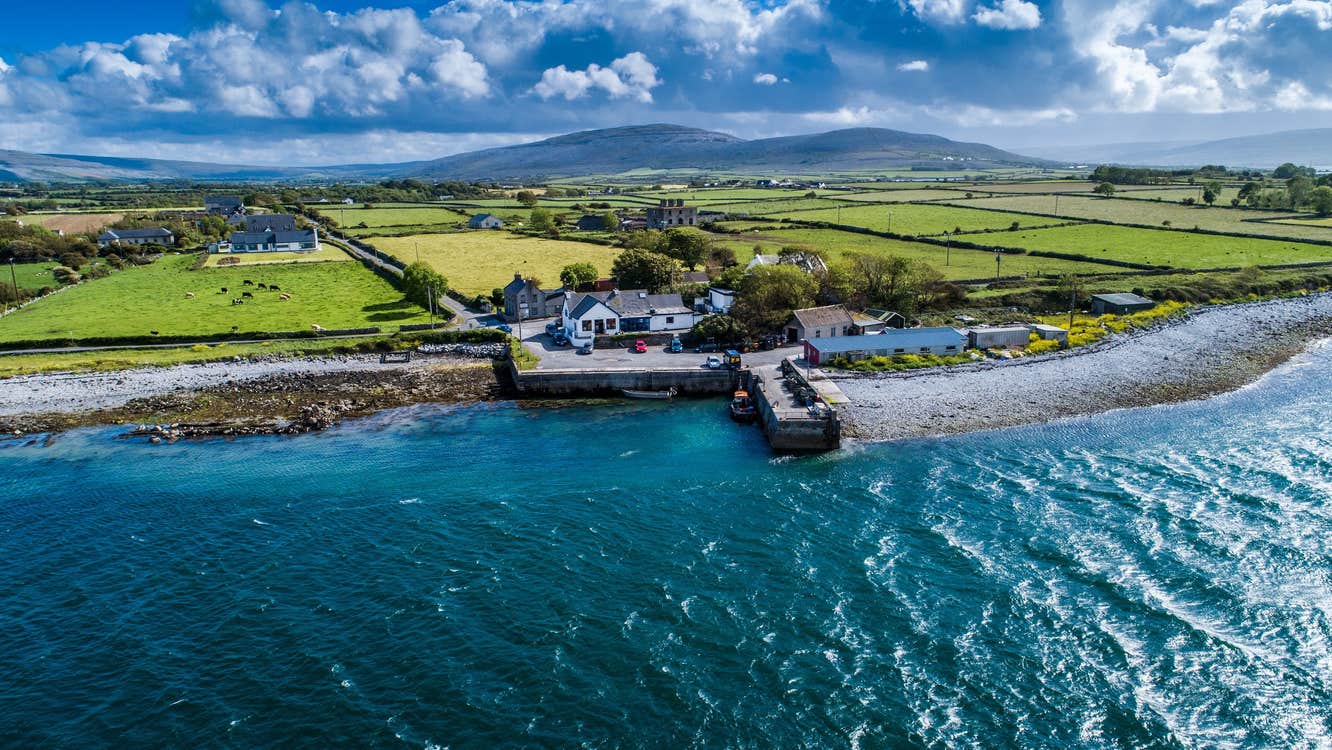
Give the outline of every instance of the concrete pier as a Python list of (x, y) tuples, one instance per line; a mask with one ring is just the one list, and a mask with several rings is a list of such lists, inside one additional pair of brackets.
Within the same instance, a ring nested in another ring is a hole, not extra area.
[(840, 447), (840, 420), (835, 408), (824, 399), (812, 405), (808, 404), (809, 394), (820, 393), (788, 360), (786, 367), (771, 365), (753, 369), (750, 373), (749, 390), (756, 403), (760, 424), (774, 451), (794, 453), (828, 451)]
[(738, 388), (744, 371), (699, 369), (544, 369), (520, 371), (510, 362), (510, 371), (518, 394), (529, 396), (581, 396), (620, 395), (621, 390), (664, 391), (674, 387), (679, 395), (729, 395)]

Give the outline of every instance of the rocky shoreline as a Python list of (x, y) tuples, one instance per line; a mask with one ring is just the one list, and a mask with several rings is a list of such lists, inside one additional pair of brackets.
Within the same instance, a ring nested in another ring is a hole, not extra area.
[[(141, 438), (156, 442), (219, 436), (285, 435), (324, 430), (344, 420), (410, 404), (475, 402), (497, 398), (501, 393), (491, 362), (450, 356), (396, 365), (380, 365), (377, 358), (323, 358), (301, 361), (228, 363), (233, 377), (210, 385), (198, 385), (199, 366), (192, 366), (172, 390), (157, 387), (160, 376), (180, 368), (161, 368), (164, 372), (149, 372), (142, 395), (127, 397), (100, 408), (79, 409), (78, 394), (91, 385), (85, 380), (56, 380), (36, 403), (65, 407), (28, 413), (0, 414), (0, 436), (54, 432), (77, 427), (112, 424), (132, 425), (124, 437)], [(138, 370), (93, 377), (92, 388), (102, 376), (133, 380)], [(0, 381), (0, 395), (17, 384)], [(0, 400), (11, 413), (15, 406)]]
[(883, 441), (954, 434), (1037, 423), (1119, 409), (1194, 400), (1236, 389), (1253, 381), (1303, 351), (1314, 341), (1332, 336), (1332, 293), (1303, 297), (1205, 308), (1151, 330), (1111, 337), (1099, 345), (1048, 356), (930, 370), (885, 374), (829, 373), (852, 403), (841, 408), (846, 435), (865, 441)]

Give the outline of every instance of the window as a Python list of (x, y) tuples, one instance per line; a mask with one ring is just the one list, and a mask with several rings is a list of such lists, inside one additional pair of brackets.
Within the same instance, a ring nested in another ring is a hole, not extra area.
[(821, 337), (821, 330), (817, 329), (816, 329), (814, 333), (816, 339)]
[(617, 322), (615, 319), (608, 319), (605, 324), (606, 328), (609, 330), (615, 330)]
[(920, 351), (921, 354), (928, 354), (930, 351), (929, 347), (921, 347), (919, 351)]
[(582, 323), (582, 330), (589, 333), (592, 329), (592, 322), (589, 320), (583, 320)]
[(893, 349), (895, 354), (902, 354), (904, 353), (904, 349), (900, 348)]
[(669, 324), (673, 324), (674, 322), (674, 317), (672, 316), (667, 316), (666, 319), (666, 323)]

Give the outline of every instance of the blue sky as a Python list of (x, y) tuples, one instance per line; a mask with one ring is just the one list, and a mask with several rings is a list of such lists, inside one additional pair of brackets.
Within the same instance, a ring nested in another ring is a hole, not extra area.
[(0, 148), (275, 164), (315, 164), (419, 159), (587, 128), (668, 121), (754, 137), (862, 126), (891, 127), (1014, 148), (1135, 141), (1189, 141), (1332, 124), (1332, 0), (466, 0), (403, 2), (208, 0), (117, 4), (76, 1), (14, 4), (0, 33)]

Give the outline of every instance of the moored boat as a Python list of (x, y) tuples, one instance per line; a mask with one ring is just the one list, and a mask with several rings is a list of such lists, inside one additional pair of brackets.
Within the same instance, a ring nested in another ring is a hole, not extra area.
[(675, 387), (671, 387), (664, 391), (653, 391), (626, 389), (622, 389), (623, 395), (629, 398), (646, 399), (669, 399), (676, 395), (677, 391)]
[(757, 415), (755, 403), (746, 390), (740, 390), (735, 392), (729, 406), (730, 416), (736, 421), (744, 423), (753, 422)]

